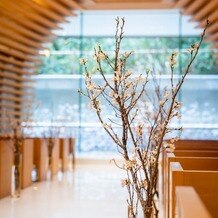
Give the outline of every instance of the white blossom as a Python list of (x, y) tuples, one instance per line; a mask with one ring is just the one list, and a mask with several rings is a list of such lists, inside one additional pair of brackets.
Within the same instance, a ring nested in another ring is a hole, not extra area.
[(94, 60), (100, 61), (104, 59), (105, 59), (105, 54), (103, 52), (100, 51), (96, 52), (93, 56)]
[(121, 182), (121, 186), (124, 187), (130, 185), (130, 180), (128, 179), (122, 179)]
[(129, 70), (128, 69), (125, 73), (125, 78), (127, 78), (132, 75), (132, 72)]
[(167, 90), (164, 94), (164, 98), (167, 99), (169, 98), (170, 94), (169, 90), (168, 92)]
[(198, 49), (199, 48), (199, 44), (198, 43), (194, 43), (191, 47), (187, 49), (190, 53), (192, 53)]
[(85, 58), (81, 58), (80, 60), (80, 64), (84, 65), (85, 64), (87, 63), (87, 59)]
[(173, 52), (169, 58), (168, 56), (168, 60), (171, 67), (174, 67), (177, 63), (176, 59), (177, 57), (178, 52), (177, 54), (177, 52)]
[(138, 124), (135, 129), (137, 135), (141, 137), (143, 134), (143, 129), (144, 125), (140, 124)]
[(141, 187), (145, 189), (147, 188), (148, 183), (146, 179), (145, 179), (141, 181)]
[(137, 163), (135, 160), (126, 160), (124, 164), (124, 168), (128, 170), (132, 169)]

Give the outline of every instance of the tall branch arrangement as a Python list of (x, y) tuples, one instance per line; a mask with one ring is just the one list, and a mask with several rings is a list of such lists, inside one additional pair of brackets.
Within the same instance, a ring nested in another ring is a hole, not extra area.
[(25, 112), (25, 116), (22, 117), (22, 122), (21, 119), (20, 119), (15, 118), (13, 115), (10, 114), (6, 111), (4, 112), (5, 122), (2, 122), (1, 125), (1, 130), (0, 137), (4, 139), (8, 139), (10, 143), (9, 144), (10, 147), (15, 155), (17, 154), (21, 154), (21, 147), (25, 137), (27, 137), (30, 130), (30, 126), (28, 124), (32, 115), (32, 108), (29, 104)]
[[(12, 197), (16, 197), (14, 198), (20, 197), (21, 187), (22, 164), (22, 146), (29, 130), (28, 121), (31, 115), (29, 110), (28, 110), (22, 120), (17, 118), (12, 114), (11, 114), (6, 111), (5, 112), (5, 117), (4, 115), (5, 120), (1, 122), (0, 134), (0, 138), (5, 140), (5, 141), (12, 151), (13, 153), (13, 157), (12, 176), (12, 180), (11, 193)], [(31, 108), (30, 106), (29, 109)]]
[[(117, 166), (125, 171), (127, 177), (121, 181), (123, 187), (126, 187), (128, 194), (127, 205), (128, 203), (128, 218), (134, 218), (138, 217), (140, 207), (144, 217), (149, 218), (152, 216), (158, 217), (158, 204), (157, 206), (158, 192), (157, 188), (159, 159), (160, 154), (164, 149), (169, 148), (173, 150), (176, 137), (171, 137), (167, 144), (163, 142), (172, 130), (181, 130), (181, 128), (171, 128), (170, 124), (172, 120), (179, 117), (179, 110), (181, 103), (177, 100), (177, 96), (188, 73), (191, 66), (197, 55), (205, 33), (205, 29), (199, 42), (194, 44), (188, 49), (190, 58), (184, 71), (179, 80), (175, 82), (174, 75), (174, 71), (177, 60), (177, 52), (175, 52), (168, 58), (171, 73), (168, 87), (161, 91), (160, 87), (152, 73), (148, 71), (136, 77), (132, 73), (127, 67), (127, 61), (134, 52), (121, 52), (121, 45), (124, 35), (124, 28), (125, 20), (117, 18), (116, 22), (115, 45), (114, 56), (110, 57), (102, 49), (100, 45), (95, 46), (93, 57), (97, 66), (97, 70), (100, 74), (102, 78), (101, 85), (95, 83), (87, 65), (87, 60), (83, 58), (80, 61), (85, 70), (85, 80), (86, 92), (78, 91), (90, 100), (92, 106), (95, 110), (98, 118), (103, 127), (107, 133), (115, 143), (118, 151), (124, 160), (124, 164), (120, 166), (114, 161)], [(154, 83), (157, 102), (152, 104), (152, 113), (148, 110), (148, 104), (147, 100), (151, 98), (148, 92), (148, 83)], [(114, 119), (106, 118), (103, 114), (101, 100), (106, 101), (111, 110), (114, 114)], [(109, 67), (113, 74), (111, 81), (105, 76), (105, 72)], [(140, 106), (143, 99), (147, 99), (142, 109)], [(116, 127), (120, 127), (121, 131), (117, 131)]]

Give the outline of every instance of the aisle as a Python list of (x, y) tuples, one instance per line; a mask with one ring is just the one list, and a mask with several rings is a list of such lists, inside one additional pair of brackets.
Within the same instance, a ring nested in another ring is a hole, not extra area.
[(63, 175), (59, 174), (52, 182), (48, 182), (36, 183), (31, 187), (24, 190), (23, 191), (20, 199), (15, 200), (8, 197), (0, 200), (0, 218), (122, 218), (127, 217), (126, 213), (125, 190), (121, 188), (120, 181), (122, 174), (120, 170), (108, 164), (102, 165), (86, 165), (82, 164), (77, 167), (75, 173), (66, 173)]

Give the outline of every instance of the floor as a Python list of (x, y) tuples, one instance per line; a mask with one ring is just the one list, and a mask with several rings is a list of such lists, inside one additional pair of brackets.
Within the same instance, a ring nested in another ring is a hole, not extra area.
[(36, 183), (31, 187), (23, 190), (19, 199), (13, 199), (9, 197), (0, 200), (0, 218), (123, 218), (127, 217), (127, 208), (125, 198), (126, 190), (121, 187), (120, 182), (121, 178), (125, 178), (121, 171), (111, 164), (106, 162), (103, 164), (89, 164), (89, 165), (82, 163), (77, 166), (74, 173), (70, 172), (63, 174), (59, 173), (56, 178), (54, 178), (52, 182), (46, 182)]

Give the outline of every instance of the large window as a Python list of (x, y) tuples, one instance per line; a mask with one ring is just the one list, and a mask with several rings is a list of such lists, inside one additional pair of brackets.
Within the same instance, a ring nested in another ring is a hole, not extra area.
[[(82, 57), (92, 60), (93, 49), (96, 43), (100, 43), (104, 50), (109, 53), (113, 53), (114, 40), (113, 38), (115, 26), (114, 18), (118, 15), (126, 18), (126, 37), (124, 41), (122, 49), (127, 51), (134, 50), (134, 56), (128, 64), (135, 74), (144, 72), (148, 68), (160, 73), (160, 77), (166, 78), (168, 73), (167, 62), (167, 58), (173, 51), (177, 50), (182, 53), (177, 71), (178, 76), (182, 71), (182, 66), (185, 62), (187, 57), (186, 49), (194, 42), (198, 41), (201, 31), (194, 28), (195, 23), (188, 23), (188, 18), (180, 15), (179, 11), (172, 10), (170, 11), (128, 11), (124, 12), (120, 11), (114, 12), (109, 11), (99, 12), (87, 12), (78, 14), (77, 18), (71, 18), (69, 23), (63, 26), (63, 30), (55, 32), (58, 36), (54, 41), (46, 45), (47, 49), (42, 51), (42, 64), (39, 69), (36, 78), (36, 102), (40, 102), (35, 114), (36, 125), (41, 126), (41, 129), (37, 128), (37, 134), (42, 134), (43, 128), (50, 125), (64, 126), (60, 134), (73, 135), (77, 138), (77, 146), (78, 150), (83, 152), (98, 151), (114, 151), (115, 148), (110, 140), (98, 124), (97, 119), (94, 113), (89, 107), (87, 99), (78, 95), (77, 90), (83, 88), (84, 82), (82, 76), (83, 70), (78, 60)], [(210, 43), (204, 43), (197, 59), (191, 70), (191, 74), (183, 89), (179, 95), (183, 103), (182, 116), (182, 123), (185, 129), (182, 137), (191, 138), (214, 138), (218, 137), (218, 117), (215, 115), (218, 108), (217, 102), (218, 98), (216, 85), (218, 81), (216, 60), (214, 55), (217, 51), (211, 49)], [(108, 111), (106, 116), (110, 117), (112, 112)], [(111, 72), (107, 71), (107, 76), (110, 77)], [(96, 80), (100, 83), (98, 75), (96, 75)]]

